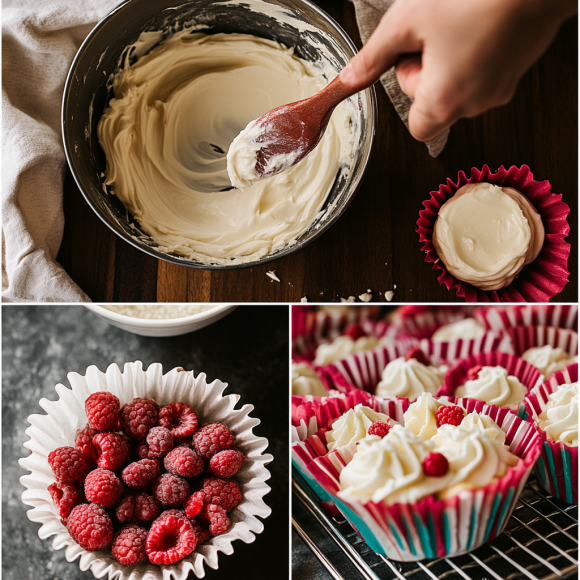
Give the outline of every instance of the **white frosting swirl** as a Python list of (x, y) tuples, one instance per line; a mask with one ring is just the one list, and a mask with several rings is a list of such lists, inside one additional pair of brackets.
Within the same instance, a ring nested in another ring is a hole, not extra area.
[(299, 395), (327, 396), (328, 392), (315, 370), (306, 363), (292, 363), (292, 395)]
[(549, 399), (545, 408), (539, 416), (538, 425), (545, 431), (548, 438), (556, 442), (560, 441), (569, 446), (578, 447), (578, 383), (560, 385), (554, 392), (550, 394)]
[(329, 451), (333, 451), (345, 446), (359, 441), (367, 436), (368, 429), (373, 422), (380, 421), (392, 424), (396, 422), (386, 415), (375, 411), (369, 407), (358, 404), (336, 420), (332, 425), (332, 430), (326, 432), (327, 447)]
[(394, 426), (386, 437), (382, 439), (372, 436), (360, 441), (356, 453), (350, 462), (342, 471), (340, 477), (341, 490), (338, 495), (346, 499), (382, 501), (389, 505), (399, 502), (406, 503), (416, 502), (424, 497), (437, 493), (447, 487), (452, 477), (451, 472), (442, 477), (427, 477), (423, 471), (422, 463), (432, 449), (432, 444), (426, 442), (402, 426)]
[(436, 343), (460, 339), (468, 340), (482, 337), (485, 333), (485, 328), (472, 318), (467, 318), (457, 322), (442, 326), (432, 335), (431, 340)]
[(330, 343), (326, 344), (322, 344), (316, 349), (315, 364), (320, 365), (328, 364), (337, 360), (341, 360), (354, 353), (370, 350), (379, 345), (379, 339), (369, 336), (364, 336), (354, 340), (348, 336), (340, 336)]
[(541, 218), (527, 198), (513, 188), (499, 187), (489, 183), (471, 183), (462, 187), (440, 208), (433, 232), (433, 243), (440, 258), (454, 277), (487, 291), (498, 290), (510, 284), (522, 268), (538, 256), (544, 241), (544, 229)]
[(438, 401), (428, 392), (423, 392), (414, 403), (412, 403), (404, 414), (404, 426), (423, 440), (430, 440), (437, 432), (437, 424), (436, 417), (437, 409), (443, 404)]
[(452, 497), (464, 489), (480, 488), (488, 484), (495, 478), (502, 477), (506, 472), (508, 468), (515, 465), (518, 459), (505, 444), (505, 434), (489, 417), (479, 416), (475, 413), (466, 416), (460, 426), (442, 425), (431, 441), (436, 451), (445, 455), (449, 462), (451, 477), (448, 488), (439, 493), (440, 498)]
[(491, 367), (484, 366), (475, 380), (468, 380), (464, 385), (457, 388), (454, 394), (458, 397), (466, 397), (478, 400), (485, 401), (486, 403), (517, 410), (524, 397), (528, 393), (526, 387), (514, 376), (508, 375), (507, 370), (500, 366)]
[(546, 378), (558, 370), (563, 370), (565, 367), (578, 361), (578, 357), (571, 355), (561, 348), (548, 345), (538, 347), (534, 347), (527, 350), (520, 357), (536, 367)]
[(383, 397), (391, 397), (395, 396), (406, 397), (412, 400), (416, 399), (424, 392), (429, 392), (434, 393), (443, 383), (443, 378), (435, 367), (426, 366), (415, 359), (410, 359), (406, 361), (404, 357), (400, 357), (387, 364), (382, 373), (382, 379), (377, 386), (376, 395)]

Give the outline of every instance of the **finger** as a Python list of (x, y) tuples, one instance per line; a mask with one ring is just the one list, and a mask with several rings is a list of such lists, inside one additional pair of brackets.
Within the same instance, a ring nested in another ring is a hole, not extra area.
[(414, 98), (415, 93), (420, 81), (420, 77), (422, 68), (421, 55), (411, 54), (413, 55), (405, 55), (399, 58), (395, 66), (398, 83), (402, 91), (410, 97)]
[(394, 66), (400, 54), (412, 52), (420, 52), (421, 44), (404, 24), (404, 15), (396, 2), (392, 8), (385, 13), (377, 28), (358, 54), (353, 57), (349, 63), (340, 73), (340, 79), (343, 84), (354, 92), (364, 89), (372, 84), (385, 72)]
[(454, 108), (445, 104), (439, 105), (432, 99), (426, 98), (424, 94), (423, 85), (420, 83), (415, 92), (415, 99), (409, 111), (408, 122), (409, 131), (414, 138), (422, 142), (428, 143), (433, 140), (452, 125), (459, 119), (460, 115), (456, 113)]

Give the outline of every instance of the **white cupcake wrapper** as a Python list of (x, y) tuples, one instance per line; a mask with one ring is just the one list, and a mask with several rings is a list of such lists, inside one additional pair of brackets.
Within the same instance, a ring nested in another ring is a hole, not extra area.
[[(53, 549), (58, 550), (65, 548), (65, 557), (70, 563), (79, 558), (79, 568), (84, 571), (90, 569), (95, 577), (122, 580), (185, 580), (191, 570), (199, 579), (205, 576), (204, 566), (218, 569), (218, 553), (232, 554), (234, 539), (252, 543), (265, 526), (257, 517), (266, 518), (272, 512), (262, 499), (271, 489), (265, 482), (271, 477), (265, 465), (273, 460), (272, 455), (263, 453), (268, 445), (268, 439), (254, 435), (251, 430), (261, 422), (249, 416), (254, 407), (250, 404), (235, 410), (240, 395), (222, 395), (228, 384), (215, 380), (208, 385), (204, 372), (194, 377), (193, 371), (176, 368), (163, 375), (162, 364), (153, 364), (145, 371), (140, 361), (126, 364), (122, 373), (116, 364), (109, 365), (105, 374), (94, 366), (88, 368), (85, 376), (70, 372), (68, 377), (72, 390), (60, 384), (55, 387), (60, 399), (53, 401), (43, 398), (39, 403), (47, 415), (29, 415), (30, 426), (25, 432), (31, 439), (23, 444), (32, 454), (20, 460), (19, 465), (32, 473), (19, 478), (26, 490), (22, 495), (22, 502), (33, 507), (27, 514), (29, 520), (42, 524), (38, 532), (41, 539), (53, 536)], [(185, 559), (170, 566), (160, 566), (147, 563), (132, 567), (122, 566), (114, 560), (109, 550), (89, 552), (81, 548), (70, 536), (47, 489), (55, 480), (47, 458), (50, 451), (62, 446), (74, 446), (75, 431), (87, 425), (84, 403), (89, 394), (99, 391), (107, 391), (115, 394), (123, 405), (137, 398), (153, 398), (161, 406), (177, 401), (186, 403), (194, 408), (201, 424), (210, 421), (219, 421), (227, 425), (236, 439), (236, 445), (247, 456), (243, 468), (235, 477), (242, 492), (243, 500), (229, 515), (232, 526), (227, 533), (213, 537)]]

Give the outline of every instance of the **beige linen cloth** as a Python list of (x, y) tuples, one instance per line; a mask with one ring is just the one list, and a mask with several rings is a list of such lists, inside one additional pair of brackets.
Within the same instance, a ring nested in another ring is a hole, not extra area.
[[(395, 0), (352, 0), (354, 4), (357, 22), (362, 41), (365, 44), (378, 25), (382, 17)], [(408, 128), (408, 115), (409, 109), (413, 101), (402, 91), (397, 80), (394, 67), (381, 76), (380, 81), (388, 95), (402, 121)], [(432, 157), (437, 157), (444, 147), (447, 141), (449, 130), (447, 130), (427, 145), (429, 153)]]
[[(76, 51), (96, 22), (113, 8), (120, 0), (4, 0), (2, 9), (3, 135), (2, 167), (3, 171), (2, 221), (2, 297), (4, 302), (60, 302), (89, 301), (88, 297), (72, 280), (55, 259), (62, 240), (64, 221), (62, 202), (63, 181), (66, 164), (60, 129), (60, 111), (65, 78)], [(395, 0), (354, 0), (357, 20), (363, 42), (369, 38), (384, 13)], [(381, 81), (402, 120), (406, 123), (411, 100), (401, 91), (393, 69), (381, 77)], [(447, 134), (428, 145), (430, 155), (435, 156), (444, 148)]]
[(62, 201), (63, 180), (66, 164), (60, 129), (60, 111), (65, 78), (76, 51), (96, 22), (116, 5), (119, 0), (4, 0), (2, 10), (2, 111), (3, 133), (2, 168), (2, 297), (5, 302), (89, 301), (88, 297), (71, 279), (55, 259), (62, 240), (64, 221)]

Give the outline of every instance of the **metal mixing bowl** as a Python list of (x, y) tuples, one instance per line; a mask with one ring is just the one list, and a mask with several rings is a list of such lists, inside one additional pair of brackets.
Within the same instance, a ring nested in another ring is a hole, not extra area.
[[(353, 162), (349, 171), (341, 168), (324, 206), (326, 210), (295, 243), (253, 262), (233, 265), (209, 265), (177, 255), (159, 251), (155, 242), (141, 230), (139, 224), (116, 197), (107, 191), (104, 181), (106, 158), (97, 138), (97, 125), (113, 94), (107, 80), (116, 72), (127, 47), (134, 43), (143, 32), (165, 30), (170, 34), (193, 22), (206, 25), (205, 33), (236, 32), (268, 38), (292, 47), (300, 57), (313, 61), (319, 58), (320, 50), (317, 46), (323, 45), (333, 67), (338, 71), (355, 55), (356, 49), (350, 38), (330, 16), (308, 0), (240, 0), (239, 5), (232, 0), (127, 0), (112, 11), (98, 23), (82, 44), (72, 64), (66, 81), (62, 111), (62, 132), (67, 160), (77, 184), (89, 204), (101, 219), (120, 237), (137, 248), (157, 258), (185, 266), (208, 269), (230, 269), (253, 266), (271, 261), (297, 251), (318, 237), (341, 216), (354, 196), (363, 177), (371, 151), (377, 113), (374, 87), (354, 96), (357, 113), (353, 121), (356, 132)], [(278, 21), (272, 13), (283, 8), (296, 24)], [(310, 24), (309, 31), (300, 31), (300, 22)], [(264, 13), (256, 11), (259, 6), (265, 7)]]

